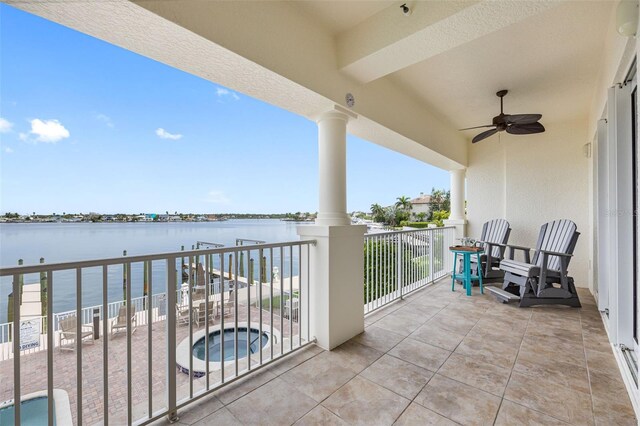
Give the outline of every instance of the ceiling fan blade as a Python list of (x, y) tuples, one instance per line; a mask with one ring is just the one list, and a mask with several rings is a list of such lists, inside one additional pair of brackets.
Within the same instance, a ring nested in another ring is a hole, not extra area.
[(481, 125), (483, 126), (479, 126), (471, 127), (467, 128), (459, 129), (459, 131), (463, 131), (468, 130), (482, 128), (495, 127), (495, 125)]
[(541, 133), (545, 131), (544, 125), (537, 123), (519, 124), (513, 124), (507, 127), (506, 131), (511, 134), (518, 135), (530, 134)]
[(541, 114), (517, 114), (515, 115), (506, 115), (504, 119), (506, 124), (529, 124), (534, 123), (540, 120), (542, 116)]
[(477, 135), (472, 139), (472, 143), (476, 143), (484, 139), (489, 137), (498, 132), (497, 128), (495, 128), (481, 133)]

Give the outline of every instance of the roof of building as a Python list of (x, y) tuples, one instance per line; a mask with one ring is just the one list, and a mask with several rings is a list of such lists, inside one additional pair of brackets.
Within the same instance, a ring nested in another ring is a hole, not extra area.
[(431, 196), (429, 195), (422, 195), (418, 197), (411, 200), (411, 204), (429, 204), (433, 201), (431, 201)]

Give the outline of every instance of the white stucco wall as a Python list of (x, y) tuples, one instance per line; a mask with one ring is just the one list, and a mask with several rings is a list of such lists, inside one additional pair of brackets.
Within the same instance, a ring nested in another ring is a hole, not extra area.
[(547, 131), (539, 135), (516, 136), (501, 133), (499, 138), (491, 138), (469, 147), (469, 167), (467, 173), (467, 195), (468, 235), (479, 237), (483, 222), (493, 218), (504, 218), (510, 222), (512, 229), (510, 243), (532, 247), (536, 244), (540, 225), (551, 220), (564, 218), (573, 220), (581, 233), (570, 267), (570, 273), (575, 279), (577, 286), (588, 287), (590, 251), (589, 237), (589, 159), (583, 155), (583, 145), (589, 142), (587, 120), (567, 123), (545, 123)]

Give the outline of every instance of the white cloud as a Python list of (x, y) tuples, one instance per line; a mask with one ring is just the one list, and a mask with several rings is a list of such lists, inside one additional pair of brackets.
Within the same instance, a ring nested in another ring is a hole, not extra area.
[(14, 124), (5, 119), (1, 117), (0, 118), (0, 133), (6, 133), (10, 132)]
[(231, 203), (231, 201), (226, 195), (223, 191), (217, 190), (210, 190), (207, 195), (203, 201), (214, 204), (224, 204), (226, 205)]
[(7, 146), (4, 150), (5, 153), (10, 154), (14, 152), (14, 150), (12, 148), (8, 147)]
[(24, 141), (28, 141), (30, 139), (30, 135), (35, 135), (34, 142), (55, 143), (70, 136), (70, 132), (56, 119), (46, 120), (34, 119), (30, 121), (31, 125), (31, 129), (29, 133), (20, 133), (19, 138)]
[(110, 117), (104, 114), (97, 114), (95, 117), (97, 120), (102, 122), (109, 127), (113, 129), (114, 125)]
[(178, 140), (182, 138), (184, 136), (181, 134), (172, 134), (168, 132), (162, 128), (158, 128), (155, 132), (157, 136), (163, 139)]
[(217, 87), (216, 90), (216, 94), (219, 98), (231, 96), (234, 100), (238, 100), (240, 99), (238, 95), (234, 92), (227, 89), (221, 87)]

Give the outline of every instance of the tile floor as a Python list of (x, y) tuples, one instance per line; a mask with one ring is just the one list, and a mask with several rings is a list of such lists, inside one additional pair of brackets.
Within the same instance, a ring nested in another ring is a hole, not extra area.
[(472, 297), (464, 296), (461, 290), (451, 292), (448, 282), (444, 281), (367, 316), (365, 332), (330, 353), (312, 346), (236, 383), (180, 413), (180, 424), (214, 425), (257, 424), (335, 425), (350, 424), (375, 425), (450, 425), (454, 424), (537, 425), (637, 425), (634, 414), (592, 296), (587, 291), (580, 291), (583, 308), (542, 307), (521, 309), (513, 305), (499, 304), (487, 295), (480, 296), (476, 287)]

